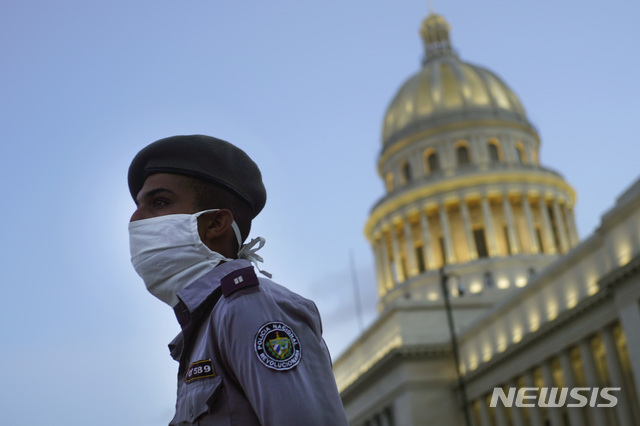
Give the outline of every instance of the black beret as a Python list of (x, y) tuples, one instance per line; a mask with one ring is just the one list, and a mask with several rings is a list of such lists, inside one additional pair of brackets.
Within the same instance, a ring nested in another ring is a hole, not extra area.
[(143, 148), (134, 158), (129, 168), (128, 175), (128, 184), (131, 195), (135, 200), (147, 177), (157, 173), (171, 173), (193, 177), (216, 184), (234, 193), (249, 204), (255, 218), (266, 204), (266, 193), (259, 168), (243, 150), (226, 141), (205, 135), (183, 135), (161, 139)]

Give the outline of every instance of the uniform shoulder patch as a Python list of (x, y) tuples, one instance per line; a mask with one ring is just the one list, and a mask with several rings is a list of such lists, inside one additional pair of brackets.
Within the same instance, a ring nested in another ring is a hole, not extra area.
[(221, 279), (221, 285), (222, 291), (225, 297), (228, 297), (232, 294), (240, 289), (260, 284), (252, 266), (244, 268), (239, 269), (228, 274)]
[(289, 370), (298, 365), (301, 360), (302, 355), (300, 342), (293, 329), (284, 323), (280, 322), (268, 322), (261, 327), (256, 334), (255, 339), (255, 351), (258, 358), (262, 364), (271, 369), (279, 371)]

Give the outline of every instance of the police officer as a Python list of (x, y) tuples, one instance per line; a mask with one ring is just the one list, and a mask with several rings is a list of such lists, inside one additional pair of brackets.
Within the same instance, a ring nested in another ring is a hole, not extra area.
[(223, 140), (201, 135), (167, 137), (148, 145), (137, 154), (130, 165), (128, 176), (129, 189), (137, 207), (129, 225), (132, 264), (152, 294), (173, 308), (182, 330), (169, 345), (173, 358), (179, 362), (176, 414), (169, 425), (267, 425), (271, 426), (348, 425), (332, 372), (329, 352), (323, 340), (320, 316), (314, 303), (265, 278), (257, 277), (252, 264), (262, 260), (255, 252), (265, 243), (260, 237), (244, 245), (253, 219), (265, 205), (266, 193), (258, 167), (242, 150)]

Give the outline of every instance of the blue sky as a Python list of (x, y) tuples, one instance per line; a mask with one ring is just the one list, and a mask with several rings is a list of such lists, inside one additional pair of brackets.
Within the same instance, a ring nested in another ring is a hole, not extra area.
[[(147, 143), (174, 134), (204, 133), (226, 139), (244, 148), (262, 168), (269, 196), (266, 208), (254, 224), (253, 234), (267, 238), (264, 266), (278, 282), (316, 301), (323, 316), (326, 340), (335, 358), (358, 335), (348, 254), (353, 250), (367, 323), (375, 316), (375, 287), (372, 255), (362, 231), (369, 209), (384, 190), (375, 170), (383, 113), (400, 84), (419, 69), (423, 49), (417, 31), (427, 12), (427, 1), (226, 2), (157, 0), (94, 2), (63, 0), (55, 2), (5, 0), (0, 7), (0, 123), (1, 139), (0, 174), (4, 189), (0, 251), (0, 280), (5, 298), (0, 315), (0, 373), (5, 384), (0, 392), (0, 410), (7, 425), (157, 425), (169, 422), (173, 412), (176, 367), (165, 347), (179, 329), (170, 309), (148, 294), (129, 262), (127, 221), (134, 208), (125, 183), (129, 160)], [(580, 237), (589, 236), (620, 193), (638, 177), (637, 120), (640, 112), (638, 3), (628, 1), (537, 2), (434, 0), (435, 9), (452, 24), (451, 40), (463, 60), (492, 69), (518, 94), (542, 138), (541, 163), (560, 172), (578, 192), (576, 216)]]

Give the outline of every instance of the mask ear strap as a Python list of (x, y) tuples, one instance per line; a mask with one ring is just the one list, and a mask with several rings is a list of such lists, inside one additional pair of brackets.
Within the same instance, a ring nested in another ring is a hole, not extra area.
[(238, 226), (234, 220), (231, 225), (236, 236), (238, 244), (239, 250), (239, 252), (242, 245), (241, 233)]
[[(265, 244), (266, 240), (262, 237), (258, 237), (253, 239), (248, 243), (244, 245), (242, 243), (242, 239), (240, 230), (234, 219), (231, 225), (237, 240), (239, 249), (238, 252), (238, 258), (245, 259), (253, 263), (260, 273), (269, 278), (272, 278), (272, 274), (259, 268), (258, 262), (263, 262), (263, 258), (255, 252), (259, 251)], [(209, 212), (217, 211), (220, 209), (210, 209), (197, 213), (196, 217), (204, 213)], [(252, 248), (257, 244), (259, 244), (257, 248)]]
[[(264, 245), (266, 241), (263, 237), (258, 237), (253, 239), (248, 243), (242, 246), (238, 253), (238, 257), (244, 259), (248, 260), (253, 263), (260, 273), (269, 278), (272, 278), (272, 274), (259, 268), (258, 262), (263, 262), (263, 258), (255, 252), (261, 249)], [(257, 244), (259, 244), (257, 248), (252, 248)]]
[[(242, 246), (242, 242), (241, 233), (237, 224), (234, 219), (231, 225), (235, 235), (238, 243), (238, 247), (241, 248)], [(205, 213), (218, 211), (221, 209), (208, 209), (210, 210), (206, 210), (196, 213), (195, 216), (196, 218)]]

